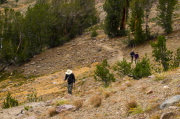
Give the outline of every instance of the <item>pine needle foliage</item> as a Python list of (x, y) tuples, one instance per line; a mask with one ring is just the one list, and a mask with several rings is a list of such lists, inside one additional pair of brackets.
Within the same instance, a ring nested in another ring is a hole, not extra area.
[(103, 81), (104, 82), (104, 86), (107, 87), (109, 86), (110, 82), (114, 82), (115, 80), (114, 75), (112, 73), (111, 74), (109, 70), (110, 66), (107, 61), (108, 60), (103, 60), (103, 62), (101, 64), (97, 65), (96, 66), (96, 70), (94, 71), (95, 75), (94, 76), (95, 80), (99, 81)]
[(172, 54), (173, 52), (167, 49), (166, 46), (166, 42), (167, 38), (166, 40), (165, 36), (159, 36), (158, 39), (159, 40), (155, 43), (151, 43), (151, 47), (153, 48), (153, 52), (152, 50), (153, 55), (151, 56), (154, 56), (156, 61), (160, 62), (162, 65), (164, 69), (164, 71), (167, 71), (168, 70), (170, 65), (170, 61), (172, 60)]
[(151, 75), (151, 68), (149, 59), (146, 57), (144, 57), (141, 61), (137, 63), (135, 68), (134, 68), (132, 73), (135, 78), (138, 79), (143, 78), (141, 77), (146, 77), (150, 75)]
[(118, 72), (118, 75), (122, 77), (123, 76), (131, 74), (132, 71), (131, 64), (132, 63), (128, 62), (123, 58), (124, 59), (120, 62), (117, 62), (115, 66), (114, 65), (114, 70)]
[(158, 23), (164, 30), (164, 32), (168, 34), (172, 32), (173, 29), (172, 26), (173, 21), (172, 20), (173, 12), (175, 8), (175, 4), (176, 6), (178, 2), (178, 0), (157, 0), (159, 1), (158, 8), (158, 17), (157, 15), (158, 19)]

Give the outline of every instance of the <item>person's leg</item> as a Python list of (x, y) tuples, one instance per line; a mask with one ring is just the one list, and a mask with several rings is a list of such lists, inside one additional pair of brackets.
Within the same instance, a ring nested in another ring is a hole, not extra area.
[(133, 56), (131, 56), (131, 64), (133, 61)]
[(68, 93), (71, 94), (72, 94), (73, 83), (69, 84), (68, 85)]

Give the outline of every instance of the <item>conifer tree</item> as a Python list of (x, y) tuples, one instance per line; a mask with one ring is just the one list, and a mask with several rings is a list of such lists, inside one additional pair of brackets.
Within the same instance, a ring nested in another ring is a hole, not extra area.
[(158, 23), (164, 30), (164, 32), (168, 34), (172, 32), (173, 29), (172, 26), (173, 21), (172, 20), (173, 12), (175, 8), (175, 6), (178, 2), (178, 0), (159, 0), (158, 9), (159, 13), (158, 11)]
[(105, 19), (105, 27), (104, 29), (106, 34), (110, 37), (122, 36), (126, 34), (125, 33), (126, 28), (125, 30), (126, 21), (128, 14), (129, 0), (106, 0), (104, 6), (103, 5), (105, 12), (106, 10), (107, 15)]
[(170, 66), (169, 61), (173, 60), (172, 59), (172, 54), (173, 52), (167, 49), (166, 46), (166, 41), (167, 39), (163, 36), (159, 36), (158, 39), (157, 43), (151, 43), (152, 49), (153, 47), (153, 53), (152, 51), (153, 55), (151, 56), (154, 56), (156, 61), (160, 62), (162, 65), (164, 69), (164, 71), (167, 71), (169, 68), (169, 64)]
[(142, 28), (143, 19), (144, 15), (144, 7), (143, 0), (133, 0), (130, 4), (131, 13), (130, 24), (129, 23), (132, 32), (134, 32), (134, 37), (135, 37), (134, 39), (136, 44), (139, 44), (143, 42), (145, 37), (144, 36), (144, 32)]

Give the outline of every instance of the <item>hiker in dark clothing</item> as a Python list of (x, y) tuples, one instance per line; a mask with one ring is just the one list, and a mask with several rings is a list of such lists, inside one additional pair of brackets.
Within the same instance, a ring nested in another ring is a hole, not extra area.
[(135, 54), (133, 50), (132, 51), (130, 54), (131, 60), (131, 64), (133, 61), (133, 59)]
[(138, 62), (139, 56), (137, 51), (135, 55), (134, 54), (135, 60), (135, 64)]
[(68, 85), (67, 87), (68, 89), (68, 93), (71, 94), (72, 94), (73, 85), (75, 85), (75, 77), (73, 73), (71, 72), (73, 71), (68, 69), (65, 73), (66, 73), (64, 81), (68, 80), (67, 81)]

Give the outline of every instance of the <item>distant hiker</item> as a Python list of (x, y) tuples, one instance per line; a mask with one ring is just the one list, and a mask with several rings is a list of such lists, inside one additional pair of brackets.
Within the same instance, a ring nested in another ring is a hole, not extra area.
[(133, 62), (133, 59), (135, 54), (133, 50), (132, 50), (131, 54), (130, 52), (131, 62)]
[(135, 64), (138, 62), (139, 56), (137, 51), (134, 56), (135, 58)]
[(71, 72), (73, 71), (68, 69), (65, 73), (66, 73), (64, 81), (68, 80), (67, 81), (68, 85), (67, 87), (68, 89), (68, 93), (71, 94), (72, 94), (73, 85), (75, 85), (75, 77), (73, 73)]

